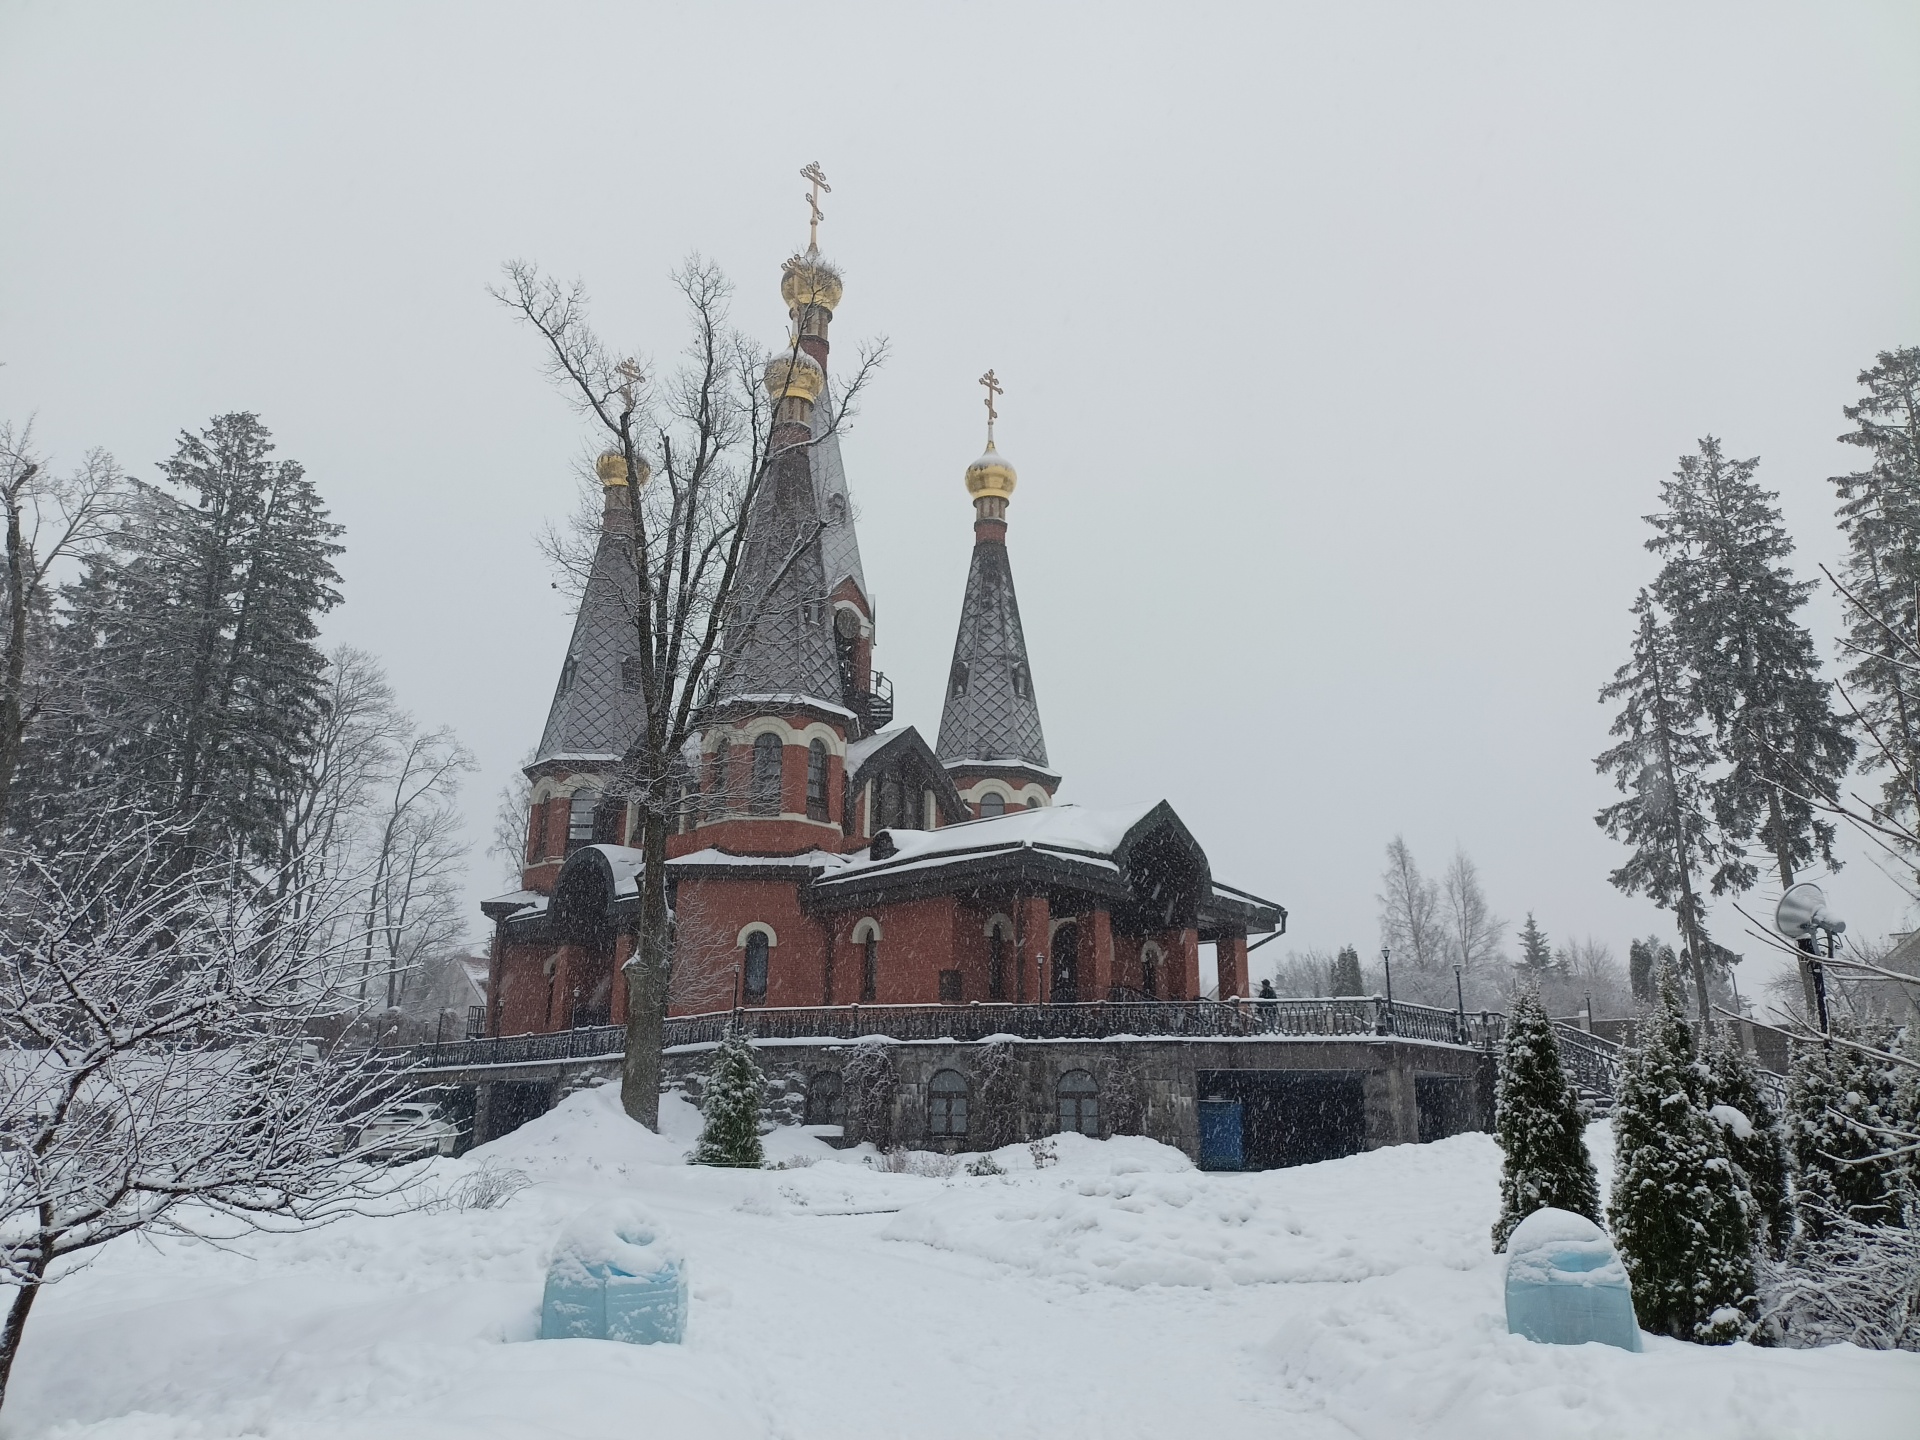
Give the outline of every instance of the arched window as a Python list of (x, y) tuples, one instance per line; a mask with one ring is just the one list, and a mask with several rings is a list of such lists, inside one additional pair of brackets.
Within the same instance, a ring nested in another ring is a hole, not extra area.
[(1149, 943), (1142, 950), (1142, 991), (1149, 998), (1159, 998), (1163, 958), (1163, 953), (1157, 945)]
[(744, 949), (743, 1003), (750, 1006), (760, 1006), (766, 1003), (768, 987), (770, 948), (769, 936), (765, 930), (755, 929), (747, 937)]
[(979, 804), (981, 818), (1003, 816), (1006, 811), (1005, 798), (997, 792), (988, 792), (981, 797)]
[(804, 1123), (808, 1125), (844, 1125), (844, 1095), (841, 1077), (837, 1072), (823, 1071), (812, 1075), (807, 1084)]
[(936, 795), (930, 787), (922, 791), (921, 804), (921, 829), (930, 830), (938, 828), (938, 808)]
[(728, 806), (729, 764), (730, 748), (724, 738), (712, 756), (708, 808), (708, 817), (716, 820), (724, 816)]
[(816, 739), (809, 743), (807, 777), (807, 814), (809, 819), (823, 821), (828, 820), (828, 776), (829, 764), (827, 747), (823, 740)]
[(575, 793), (569, 801), (567, 848), (568, 853), (579, 847), (593, 842), (595, 815), (600, 797), (597, 791), (588, 790)]
[(878, 946), (880, 938), (880, 928), (875, 920), (869, 917), (858, 922), (853, 929), (851, 939), (862, 948), (862, 961), (860, 999), (862, 1003), (873, 1003), (877, 998)]
[(1025, 808), (1030, 810), (1042, 808), (1044, 802), (1038, 797), (1029, 797), (1025, 803)]
[(1057, 1089), (1059, 1128), (1061, 1132), (1075, 1132), (1097, 1137), (1099, 1133), (1098, 1087), (1092, 1075), (1083, 1068), (1066, 1071), (1059, 1079)]
[(902, 828), (902, 788), (897, 774), (890, 773), (882, 777), (879, 786), (879, 804), (878, 829)]
[(968, 1089), (966, 1080), (958, 1071), (944, 1069), (933, 1074), (928, 1089), (929, 1134), (937, 1138), (964, 1138), (967, 1132), (968, 1104)]
[(759, 815), (778, 815), (781, 811), (781, 765), (784, 746), (778, 734), (767, 732), (760, 735), (754, 740), (750, 798), (752, 813)]
[(1002, 925), (996, 924), (988, 936), (988, 994), (990, 1000), (1001, 1001), (1006, 998), (1006, 974), (1007, 938)]

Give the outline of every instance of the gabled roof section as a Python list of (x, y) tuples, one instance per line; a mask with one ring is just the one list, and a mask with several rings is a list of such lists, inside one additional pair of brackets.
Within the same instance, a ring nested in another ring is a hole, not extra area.
[(1046, 770), (1048, 759), (1005, 540), (983, 537), (976, 540), (966, 587), (937, 747), (939, 758), (948, 765), (959, 760), (1023, 762)]
[(626, 688), (622, 665), (636, 650), (637, 581), (628, 538), (610, 524), (601, 535), (543, 734), (532, 763), (561, 759), (579, 762), (616, 761), (623, 757), (638, 733), (641, 720), (640, 694)]
[(1206, 854), (1176, 813), (1163, 801), (1152, 805), (1102, 809), (1065, 805), (1019, 810), (931, 831), (883, 830), (866, 853), (817, 878), (810, 889), (826, 903), (875, 903), (891, 895), (926, 894), (1003, 884), (1012, 880), (1055, 881), (1111, 897), (1117, 922), (1132, 930), (1194, 925), (1208, 938), (1225, 928), (1265, 932), (1285, 923), (1285, 910), (1275, 903), (1213, 883)]
[(938, 796), (941, 813), (952, 820), (940, 833), (971, 813), (949, 774), (916, 728), (910, 725), (894, 728), (849, 744), (846, 769), (850, 785), (857, 791), (868, 778), (890, 770), (912, 779), (917, 787), (933, 787)]

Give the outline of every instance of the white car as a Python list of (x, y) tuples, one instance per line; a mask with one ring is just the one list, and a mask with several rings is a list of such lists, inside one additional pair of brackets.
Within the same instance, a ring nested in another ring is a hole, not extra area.
[(459, 1135), (456, 1126), (440, 1117), (437, 1106), (424, 1102), (402, 1102), (389, 1105), (377, 1113), (361, 1127), (357, 1150), (362, 1159), (390, 1162), (420, 1158), (431, 1154), (452, 1155)]

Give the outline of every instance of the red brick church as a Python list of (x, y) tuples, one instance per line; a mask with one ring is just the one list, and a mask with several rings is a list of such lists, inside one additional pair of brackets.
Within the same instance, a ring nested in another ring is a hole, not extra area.
[[(1247, 995), (1247, 937), (1285, 926), (1281, 906), (1218, 882), (1198, 841), (1165, 802), (1106, 809), (1058, 803), (1013, 581), (1007, 519), (1017, 473), (993, 445), (991, 383), (987, 451), (964, 471), (974, 510), (972, 553), (936, 744), (894, 718), (890, 684), (874, 666), (874, 624), (838, 438), (825, 424), (830, 325), (843, 293), (838, 275), (813, 247), (785, 264), (781, 289), (800, 345), (766, 367), (777, 431), (814, 443), (789, 446), (756, 496), (746, 563), (768, 577), (804, 541), (741, 644), (724, 656), (705, 708), (697, 755), (688, 747), (684, 817), (670, 845), (668, 888), (675, 919), (673, 1013), (752, 1007), (997, 1003), (1062, 1004), (1201, 996), (1200, 946), (1215, 946), (1220, 997)], [(485, 1032), (503, 1036), (625, 1022), (625, 986), (617, 982), (638, 900), (629, 816), (600, 798), (640, 725), (638, 697), (629, 686), (632, 574), (622, 574), (617, 541), (627, 520), (624, 464), (602, 461), (606, 526), (534, 761), (522, 889), (483, 904), (495, 926)]]

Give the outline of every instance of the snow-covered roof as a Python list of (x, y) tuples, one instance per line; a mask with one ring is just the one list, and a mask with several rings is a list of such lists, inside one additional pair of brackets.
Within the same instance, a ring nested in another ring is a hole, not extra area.
[(615, 898), (639, 894), (638, 878), (644, 867), (644, 854), (639, 848), (609, 844), (597, 844), (580, 848), (595, 850), (605, 857), (613, 876)]
[(845, 767), (848, 776), (855, 775), (872, 755), (899, 737), (909, 726), (899, 725), (881, 731), (848, 744)]
[(689, 867), (725, 867), (754, 868), (785, 867), (813, 869), (837, 868), (848, 863), (849, 857), (843, 854), (816, 849), (788, 856), (740, 855), (732, 854), (713, 848), (706, 848), (666, 861), (668, 868)]
[(893, 872), (1018, 851), (1024, 848), (1043, 849), (1111, 871), (1117, 869), (1111, 858), (1131, 830), (1157, 807), (1153, 805), (1101, 809), (1064, 805), (1029, 810), (1023, 809), (928, 831), (895, 829), (884, 831), (894, 851), (879, 860), (870, 855), (851, 857), (839, 873), (817, 883), (829, 885), (880, 869)]
[(799, 693), (783, 693), (767, 692), (723, 696), (720, 702), (727, 705), (744, 704), (762, 704), (786, 706), (807, 706), (845, 717), (850, 720), (857, 718), (852, 711), (839, 704), (816, 696)]

